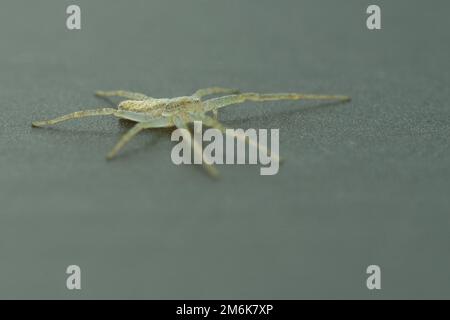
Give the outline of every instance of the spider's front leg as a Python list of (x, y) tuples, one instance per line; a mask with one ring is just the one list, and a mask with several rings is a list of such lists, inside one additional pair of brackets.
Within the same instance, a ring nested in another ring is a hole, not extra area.
[(290, 100), (304, 100), (337, 101), (346, 102), (351, 100), (349, 96), (335, 95), (317, 95), (313, 94), (291, 93), (271, 93), (267, 94), (251, 93), (243, 93), (241, 94), (224, 96), (207, 100), (203, 102), (204, 110), (206, 112), (215, 110), (231, 105), (241, 103), (248, 101), (262, 102), (267, 101)]
[(226, 88), (218, 87), (212, 87), (208, 88), (205, 88), (197, 90), (193, 95), (199, 98), (201, 98), (208, 95), (219, 94), (239, 94), (240, 92), (239, 90), (235, 89)]
[[(235, 95), (240, 93), (240, 91), (236, 89), (225, 88), (219, 87), (209, 87), (211, 88), (206, 88), (197, 90), (193, 95), (194, 96), (201, 99), (205, 96), (209, 95), (218, 94), (226, 94)], [(218, 110), (216, 109), (212, 111), (213, 113), (213, 118), (217, 120), (218, 118)]]

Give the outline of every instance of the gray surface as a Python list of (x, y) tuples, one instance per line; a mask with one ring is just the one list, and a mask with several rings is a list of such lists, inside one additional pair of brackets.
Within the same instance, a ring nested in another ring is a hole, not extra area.
[[(0, 298), (450, 298), (449, 109), (449, 1), (380, 1), (383, 11), (383, 31), (369, 32), (365, 27), (365, 9), (372, 1), (76, 1), (82, 7), (83, 28), (79, 33), (65, 30), (65, 6), (73, 1), (2, 1), (0, 13), (0, 205)], [(130, 125), (111, 118), (84, 119), (45, 129), (31, 129), (30, 121), (105, 104), (91, 95), (94, 90), (119, 88), (141, 91), (157, 97), (184, 95), (211, 84), (262, 92), (293, 91), (348, 94), (354, 98), (350, 104), (325, 106), (314, 103), (287, 102), (258, 104), (249, 103), (224, 110), (220, 120), (234, 128), (281, 128), (281, 153), (287, 160), (277, 176), (261, 177), (256, 166), (221, 166), (222, 180), (213, 182), (199, 167), (175, 166), (170, 161), (171, 142), (167, 131), (147, 132), (138, 136), (114, 162), (106, 162), (104, 156)], [(82, 291), (76, 292), (65, 290), (65, 268), (70, 264), (80, 264), (83, 274)], [(382, 266), (382, 290), (376, 293), (365, 288), (365, 269), (370, 263)]]

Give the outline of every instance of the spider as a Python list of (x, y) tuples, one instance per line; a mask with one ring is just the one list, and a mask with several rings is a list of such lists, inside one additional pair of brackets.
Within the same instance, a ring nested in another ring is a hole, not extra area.
[[(339, 95), (319, 95), (295, 93), (270, 93), (266, 94), (252, 93), (242, 93), (238, 90), (218, 87), (212, 87), (198, 90), (192, 95), (173, 98), (154, 98), (138, 93), (120, 90), (114, 91), (97, 91), (95, 95), (103, 98), (118, 97), (128, 99), (119, 103), (117, 109), (107, 107), (88, 110), (78, 111), (49, 120), (31, 122), (33, 127), (41, 127), (55, 124), (63, 121), (85, 117), (111, 115), (136, 122), (130, 130), (126, 132), (107, 155), (107, 159), (111, 159), (116, 156), (120, 149), (142, 130), (151, 128), (174, 127), (187, 130), (180, 130), (185, 141), (188, 141), (194, 152), (202, 154), (202, 147), (192, 136), (188, 129), (188, 124), (195, 121), (201, 121), (205, 125), (217, 129), (226, 134), (227, 130), (217, 119), (218, 110), (223, 107), (248, 101), (304, 100), (323, 100), (350, 101), (350, 97)], [(234, 137), (260, 148), (262, 151), (271, 152), (262, 145), (242, 134), (236, 133)], [(202, 161), (203, 165), (211, 176), (218, 176), (218, 171), (211, 165), (212, 161)], [(223, 96), (206, 100), (202, 100), (205, 96), (221, 93)], [(272, 155), (276, 161), (280, 161), (278, 155)], [(213, 116), (208, 115), (211, 112)]]

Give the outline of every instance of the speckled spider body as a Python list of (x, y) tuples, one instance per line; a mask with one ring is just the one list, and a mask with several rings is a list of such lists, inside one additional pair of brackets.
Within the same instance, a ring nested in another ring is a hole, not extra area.
[[(188, 129), (188, 124), (194, 121), (201, 121), (205, 125), (218, 129), (225, 133), (225, 128), (217, 119), (217, 110), (226, 106), (249, 101), (302, 100), (326, 100), (349, 101), (350, 97), (337, 95), (314, 95), (295, 93), (275, 93), (269, 94), (247, 93), (241, 93), (237, 90), (215, 87), (197, 90), (193, 95), (173, 98), (164, 98), (160, 99), (149, 97), (143, 94), (125, 91), (97, 91), (96, 95), (102, 97), (121, 97), (127, 99), (118, 104), (118, 108), (101, 108), (89, 110), (79, 111), (49, 120), (32, 122), (32, 126), (39, 127), (55, 124), (67, 120), (91, 116), (111, 115), (136, 122), (135, 126), (126, 132), (106, 157), (112, 159), (124, 145), (143, 129), (167, 127), (175, 127), (183, 129)], [(187, 130), (182, 130), (184, 140), (190, 141), (195, 153), (203, 152), (201, 147)], [(217, 172), (212, 165), (202, 162), (210, 174), (216, 176)], [(243, 139), (252, 144), (258, 145), (259, 148), (265, 148), (256, 142), (248, 139), (244, 136), (235, 135), (237, 139)], [(202, 97), (214, 94), (225, 94), (227, 95), (203, 101)], [(214, 117), (209, 116), (208, 113), (212, 113)]]

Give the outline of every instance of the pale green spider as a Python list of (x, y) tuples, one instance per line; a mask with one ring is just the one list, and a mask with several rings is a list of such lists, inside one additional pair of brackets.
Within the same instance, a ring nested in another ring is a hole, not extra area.
[[(120, 97), (128, 99), (119, 103), (118, 109), (110, 108), (101, 108), (90, 110), (79, 111), (49, 120), (32, 122), (32, 126), (39, 127), (55, 124), (67, 120), (91, 116), (111, 115), (136, 122), (135, 126), (125, 133), (119, 141), (107, 155), (108, 159), (112, 159), (128, 141), (143, 129), (151, 128), (174, 127), (188, 129), (188, 123), (195, 121), (201, 121), (206, 125), (220, 130), (226, 134), (225, 128), (217, 119), (217, 110), (223, 107), (248, 101), (301, 100), (326, 100), (349, 101), (350, 97), (338, 95), (318, 95), (294, 93), (273, 93), (269, 94), (247, 93), (240, 93), (238, 90), (216, 87), (197, 90), (193, 95), (173, 98), (152, 98), (143, 94), (125, 91), (97, 91), (96, 95), (102, 97)], [(202, 153), (202, 147), (192, 136), (188, 130), (181, 130), (184, 140), (189, 141), (195, 153)], [(245, 141), (269, 152), (265, 147), (237, 133), (236, 138)], [(205, 163), (210, 161), (203, 161), (203, 165), (211, 175), (216, 176), (218, 173), (212, 165)], [(228, 95), (203, 101), (202, 97), (214, 94), (228, 94)], [(213, 113), (214, 117), (208, 116), (209, 112)], [(279, 161), (278, 154), (274, 156)]]

